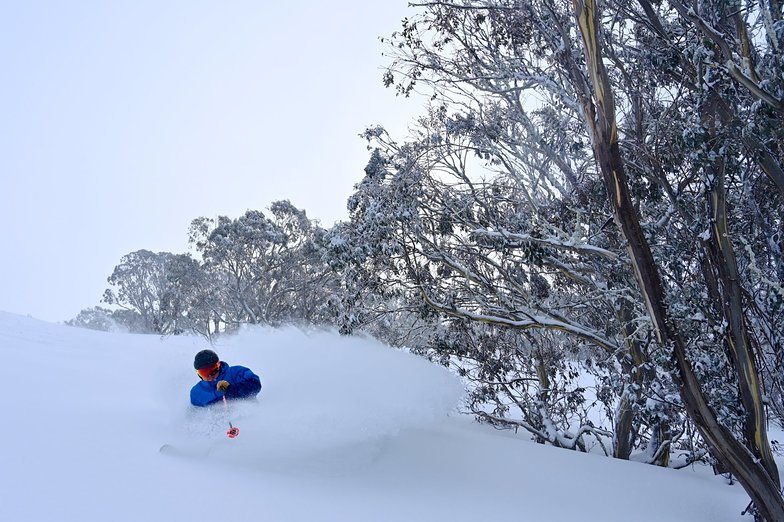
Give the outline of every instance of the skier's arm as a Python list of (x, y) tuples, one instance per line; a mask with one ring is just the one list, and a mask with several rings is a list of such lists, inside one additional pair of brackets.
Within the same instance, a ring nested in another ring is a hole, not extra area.
[(191, 404), (198, 407), (205, 407), (221, 399), (222, 395), (217, 390), (210, 386), (201, 386), (197, 385), (191, 389), (190, 396)]
[(260, 378), (249, 369), (248, 368), (244, 368), (237, 373), (235, 381), (230, 383), (230, 387), (225, 392), (227, 397), (232, 398), (251, 398), (258, 394), (261, 389), (261, 385)]

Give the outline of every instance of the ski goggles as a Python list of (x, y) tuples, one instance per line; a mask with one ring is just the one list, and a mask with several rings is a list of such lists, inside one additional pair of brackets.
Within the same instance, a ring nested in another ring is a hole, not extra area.
[(221, 365), (220, 360), (213, 365), (203, 367), (196, 370), (199, 376), (203, 379), (209, 379), (214, 377), (219, 374)]

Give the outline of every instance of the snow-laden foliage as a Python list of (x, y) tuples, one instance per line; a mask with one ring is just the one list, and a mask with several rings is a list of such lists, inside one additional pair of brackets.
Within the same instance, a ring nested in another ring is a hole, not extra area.
[[(410, 312), (418, 310), (422, 322), (429, 318), (431, 333), (414, 348), (458, 369), (472, 384), (472, 408), (482, 420), (529, 430), (539, 439), (561, 446), (586, 448), (582, 437), (591, 433), (593, 444), (618, 426), (614, 453), (628, 458), (633, 441), (650, 439), (627, 419), (635, 411), (639, 421), (655, 426), (659, 424), (645, 406), (656, 402), (643, 400), (638, 382), (655, 376), (638, 354), (636, 363), (626, 349), (626, 343), (639, 344), (632, 319), (639, 321), (640, 310), (633, 314), (634, 291), (630, 275), (624, 272), (618, 238), (601, 207), (581, 206), (552, 197), (551, 185), (537, 187), (524, 172), (508, 171), (472, 179), (470, 134), (476, 130), (458, 115), (450, 117), (441, 109), (420, 120), (422, 140), (398, 146), (379, 131), (367, 133), (375, 146), (363, 180), (348, 205), (353, 217), (341, 244), (344, 252), (357, 257), (350, 269), (365, 275), (353, 280), (372, 281), (372, 288), (394, 293)], [(569, 368), (577, 357), (590, 357), (596, 379), (594, 394), (604, 399), (611, 426), (597, 427), (587, 414), (581, 390)], [(614, 407), (624, 395), (624, 410), (616, 412)]]

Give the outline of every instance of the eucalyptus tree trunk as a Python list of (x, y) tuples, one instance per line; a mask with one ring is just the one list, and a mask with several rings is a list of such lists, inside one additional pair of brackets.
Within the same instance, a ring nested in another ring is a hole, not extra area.
[[(638, 433), (635, 426), (633, 404), (642, 401), (642, 391), (648, 388), (655, 375), (655, 371), (648, 364), (648, 357), (640, 342), (636, 337), (632, 323), (632, 314), (628, 303), (623, 301), (618, 304), (619, 308), (617, 318), (621, 325), (623, 335), (626, 345), (627, 353), (620, 356), (619, 362), (623, 369), (623, 373), (629, 378), (626, 389), (621, 395), (616, 412), (613, 443), (613, 457), (621, 459), (629, 460)], [(649, 455), (658, 455), (654, 463), (665, 468), (669, 463), (670, 451), (660, 451), (660, 445), (666, 443), (667, 437), (662, 435), (669, 433), (669, 423), (665, 420), (659, 420), (658, 424), (652, 427), (653, 431), (656, 436), (652, 436), (647, 449)]]
[[(707, 181), (706, 199), (711, 218), (707, 260), (717, 294), (714, 304), (726, 327), (724, 342), (729, 357), (737, 371), (740, 398), (746, 413), (743, 428), (747, 446), (760, 461), (780, 489), (780, 478), (767, 435), (766, 420), (759, 379), (745, 317), (743, 301), (743, 288), (729, 229), (726, 205), (725, 164), (720, 150), (714, 150), (716, 160), (706, 167)], [(716, 95), (712, 93), (704, 110), (704, 123), (712, 136), (721, 120), (721, 108)]]
[[(603, 62), (596, 0), (573, 0), (577, 24), (582, 37), (587, 64), (589, 68), (591, 97), (583, 99), (585, 118), (591, 129), (594, 153), (602, 174), (616, 223), (625, 238), (635, 274), (659, 342), (672, 349), (678, 372), (673, 377), (679, 382), (683, 401), (689, 414), (716, 458), (737, 477), (763, 517), (770, 521), (784, 521), (784, 499), (780, 493), (778, 473), (770, 454), (761, 404), (758, 375), (744, 338), (742, 311), (733, 307), (741, 305), (734, 296), (740, 290), (730, 282), (735, 260), (726, 258), (731, 252), (719, 245), (716, 253), (724, 259), (721, 276), (728, 285), (726, 307), (737, 323), (729, 325), (726, 340), (736, 354), (735, 367), (747, 417), (747, 436), (754, 439), (749, 449), (737, 439), (728, 428), (720, 423), (705, 394), (694, 371), (683, 340), (670, 315), (660, 274), (631, 199), (623, 159), (620, 153), (612, 87)], [(714, 223), (716, 235), (727, 232)], [(715, 208), (721, 211), (721, 202), (714, 201)], [(716, 238), (729, 242), (725, 235)]]

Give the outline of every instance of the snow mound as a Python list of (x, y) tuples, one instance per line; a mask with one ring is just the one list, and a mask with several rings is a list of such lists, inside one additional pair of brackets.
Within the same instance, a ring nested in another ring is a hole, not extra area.
[[(201, 519), (215, 502), (232, 508), (232, 520), (338, 521), (466, 521), (519, 518), (530, 520), (625, 522), (633, 512), (635, 522), (684, 521), (732, 522), (749, 500), (739, 485), (731, 487), (700, 465), (678, 471), (561, 450), (529, 442), (509, 431), (500, 432), (472, 422), (467, 416), (449, 415), (461, 399), (461, 385), (452, 374), (419, 358), (368, 339), (342, 337), (334, 333), (250, 328), (222, 340), (215, 348), (225, 361), (250, 367), (262, 377), (264, 389), (256, 402), (235, 403), (227, 413), (221, 406), (200, 410), (189, 406), (189, 388), (198, 380), (192, 368), (193, 354), (209, 345), (203, 338), (110, 334), (65, 327), (0, 312), (0, 357), (9, 369), (0, 435), (3, 458), (1, 520), (158, 521)], [(237, 439), (226, 438), (229, 421), (242, 429)], [(158, 452), (167, 442), (175, 450)]]
[[(209, 459), (277, 471), (304, 466), (323, 466), (335, 470), (335, 459), (349, 467), (368, 461), (381, 449), (383, 440), (405, 429), (425, 426), (453, 411), (460, 400), (463, 388), (458, 379), (448, 371), (409, 353), (391, 348), (371, 339), (343, 337), (334, 332), (321, 331), (308, 333), (293, 328), (277, 329), (249, 327), (213, 347), (226, 362), (249, 367), (261, 377), (263, 389), (257, 400), (232, 403), (228, 412), (221, 403), (208, 409), (183, 408), (182, 402), (194, 380), (186, 360), (174, 365), (170, 362), (159, 368), (159, 381), (176, 384), (160, 391), (168, 397), (171, 437), (175, 443), (207, 452)], [(240, 428), (242, 434), (227, 445), (224, 441), (229, 422)], [(189, 369), (187, 383), (182, 374), (183, 366)], [(344, 447), (350, 458), (340, 451)]]

